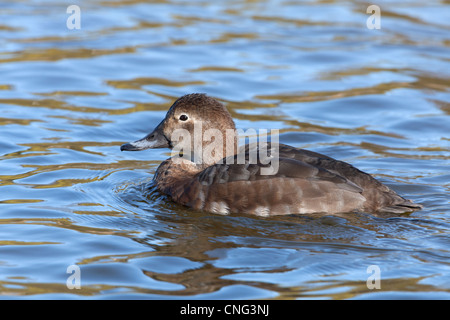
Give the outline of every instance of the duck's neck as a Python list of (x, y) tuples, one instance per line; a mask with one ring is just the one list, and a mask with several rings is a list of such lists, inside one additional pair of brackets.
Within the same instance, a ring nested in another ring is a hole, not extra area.
[(224, 132), (220, 132), (209, 136), (205, 135), (200, 143), (196, 144), (193, 140), (191, 144), (190, 148), (179, 149), (175, 148), (174, 147), (171, 160), (173, 164), (191, 172), (197, 173), (219, 162), (226, 157), (232, 157), (237, 154), (238, 148), (238, 137), (235, 129), (228, 129)]
[[(184, 204), (183, 196), (187, 190), (191, 190), (191, 184), (195, 175), (207, 168), (221, 161), (223, 158), (233, 156), (237, 154), (238, 146), (238, 139), (234, 130), (233, 133), (229, 132), (222, 141), (220, 145), (211, 140), (204, 142), (202, 147), (187, 155), (184, 152), (180, 157), (180, 151), (174, 153), (172, 157), (162, 162), (158, 168), (154, 177), (154, 181), (158, 189), (162, 192), (171, 196), (176, 201)], [(216, 141), (220, 142), (220, 138)]]

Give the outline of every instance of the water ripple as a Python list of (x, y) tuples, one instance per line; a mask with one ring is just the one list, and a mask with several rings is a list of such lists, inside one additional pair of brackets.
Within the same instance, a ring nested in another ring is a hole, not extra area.
[[(450, 213), (448, 209), (450, 148), (448, 31), (450, 27), (441, 1), (382, 3), (382, 29), (367, 30), (366, 5), (358, 1), (326, 2), (235, 1), (231, 2), (141, 1), (104, 1), (81, 2), (81, 29), (69, 30), (64, 19), (67, 7), (61, 1), (49, 1), (44, 4), (25, 1), (2, 4), (0, 65), (2, 74), (0, 86), (0, 294), (5, 297), (57, 298), (242, 299), (358, 299), (425, 298), (448, 299), (450, 288), (448, 277)], [(179, 206), (155, 189), (151, 179), (159, 163), (170, 155), (167, 150), (150, 150), (140, 153), (120, 153), (120, 144), (140, 138), (157, 125), (174, 99), (189, 92), (205, 92), (225, 103), (239, 128), (280, 129), (280, 142), (314, 150), (348, 162), (376, 177), (405, 196), (423, 204), (425, 209), (408, 216), (354, 214), (289, 216), (265, 218), (242, 215), (216, 216)], [(81, 290), (71, 290), (67, 285), (67, 266), (78, 265), (82, 271)], [(370, 290), (366, 284), (370, 264), (381, 268), (381, 290)]]

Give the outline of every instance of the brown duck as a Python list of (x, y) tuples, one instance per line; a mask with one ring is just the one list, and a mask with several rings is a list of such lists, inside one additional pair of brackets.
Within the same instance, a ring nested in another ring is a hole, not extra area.
[[(318, 153), (281, 144), (268, 143), (266, 152), (261, 153), (261, 144), (247, 145), (238, 149), (238, 137), (233, 119), (223, 104), (204, 94), (194, 94), (184, 95), (171, 106), (162, 122), (149, 134), (142, 139), (121, 146), (121, 151), (136, 151), (152, 148), (169, 148), (174, 151), (172, 157), (162, 162), (153, 178), (158, 191), (170, 196), (176, 202), (197, 209), (219, 214), (244, 213), (262, 216), (313, 213), (320, 212), (329, 214), (359, 211), (375, 213), (374, 212), (404, 213), (420, 209), (421, 206), (403, 198), (370, 175), (361, 171), (349, 164)], [(268, 160), (277, 159), (277, 167), (270, 172)]]

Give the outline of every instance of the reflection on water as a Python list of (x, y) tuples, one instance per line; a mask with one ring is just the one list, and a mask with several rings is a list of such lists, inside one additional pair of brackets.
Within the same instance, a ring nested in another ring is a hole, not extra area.
[[(397, 298), (449, 298), (450, 225), (449, 194), (450, 130), (448, 36), (449, 27), (444, 1), (381, 3), (381, 30), (366, 29), (366, 4), (358, 1), (237, 1), (170, 1), (81, 1), (81, 30), (67, 30), (67, 4), (59, 1), (2, 3), (0, 10), (0, 111), (0, 294), (5, 297), (86, 298), (194, 298), (198, 299)], [(159, 163), (170, 155), (168, 150), (150, 150), (139, 153), (120, 153), (119, 145), (148, 133), (160, 120), (176, 97), (193, 92), (205, 92), (225, 102), (239, 128), (280, 129), (280, 142), (332, 155), (372, 174), (406, 197), (423, 204), (425, 209), (408, 216), (380, 216), (364, 214), (291, 216), (264, 218), (242, 215), (218, 216), (186, 209), (154, 190), (151, 180)], [(381, 271), (381, 290), (367, 288), (368, 266), (377, 265)], [(79, 265), (81, 272), (81, 289), (67, 288), (68, 266)]]

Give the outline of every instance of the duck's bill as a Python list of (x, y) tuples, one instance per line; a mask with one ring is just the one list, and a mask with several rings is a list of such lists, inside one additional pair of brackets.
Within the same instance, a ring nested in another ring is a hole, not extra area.
[(149, 134), (145, 137), (139, 140), (132, 142), (124, 144), (120, 147), (121, 151), (139, 151), (147, 149), (156, 148), (170, 148), (170, 142), (161, 131), (157, 127), (153, 132)]

